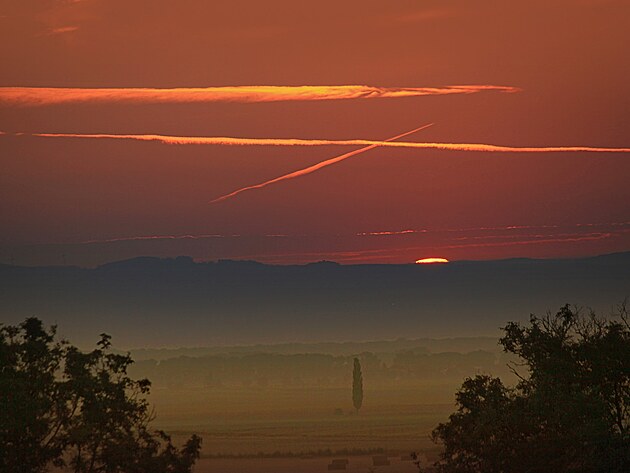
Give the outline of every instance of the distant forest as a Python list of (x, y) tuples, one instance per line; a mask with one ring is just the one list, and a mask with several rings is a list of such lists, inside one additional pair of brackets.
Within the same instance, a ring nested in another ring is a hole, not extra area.
[[(292, 387), (316, 386), (321, 387), (346, 387), (353, 364), (354, 355), (360, 358), (364, 374), (372, 385), (391, 384), (413, 384), (424, 381), (459, 380), (473, 373), (492, 373), (496, 375), (508, 375), (507, 356), (499, 351), (498, 347), (494, 350), (476, 350), (463, 353), (453, 351), (432, 353), (425, 347), (419, 346), (392, 352), (348, 354), (338, 355), (322, 353), (230, 353), (196, 356), (179, 356), (163, 359), (145, 359), (136, 362), (130, 369), (134, 375), (148, 377), (156, 387), (168, 388), (269, 386)], [(471, 339), (480, 342), (486, 339)]]

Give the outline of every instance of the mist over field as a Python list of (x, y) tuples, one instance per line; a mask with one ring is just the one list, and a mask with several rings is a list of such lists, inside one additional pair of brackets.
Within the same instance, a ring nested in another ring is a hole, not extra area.
[[(464, 378), (475, 374), (490, 373), (514, 380), (506, 364), (514, 358), (502, 353), (495, 337), (453, 339), (426, 339), (389, 341), (245, 346), (166, 350), (133, 350), (132, 354), (136, 360), (130, 371), (136, 377), (148, 377), (154, 383), (150, 399), (157, 411), (156, 425), (171, 431), (200, 433), (206, 441), (203, 451), (207, 461), (234, 458), (269, 457), (286, 458), (308, 455), (323, 459), (338, 456), (391, 453), (401, 455), (421, 449), (426, 453), (437, 451), (426, 435), (452, 408), (456, 389)], [(350, 394), (353, 360), (360, 359), (364, 382), (364, 401), (359, 415), (354, 411)]]

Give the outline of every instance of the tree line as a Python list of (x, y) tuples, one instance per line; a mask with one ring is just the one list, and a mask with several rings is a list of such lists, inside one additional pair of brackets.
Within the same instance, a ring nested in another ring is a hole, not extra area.
[(370, 377), (373, 387), (384, 386), (391, 388), (402, 385), (420, 383), (426, 380), (460, 380), (465, 376), (475, 372), (509, 374), (506, 365), (507, 358), (500, 353), (478, 350), (467, 353), (446, 352), (442, 353), (430, 353), (421, 347), (415, 349), (403, 350), (396, 353), (380, 355), (365, 351), (356, 355), (333, 355), (316, 353), (294, 354), (259, 353), (209, 355), (196, 357), (182, 356), (160, 360), (144, 360), (136, 362), (130, 370), (134, 375), (151, 379), (155, 386), (179, 389), (190, 387), (205, 388), (266, 386), (291, 387), (347, 387), (349, 373), (353, 370), (353, 358), (358, 357), (366, 374)]

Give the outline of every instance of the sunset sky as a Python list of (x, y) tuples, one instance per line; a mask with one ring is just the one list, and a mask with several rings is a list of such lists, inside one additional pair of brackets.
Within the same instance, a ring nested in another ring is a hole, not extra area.
[(168, 256), (189, 255), (197, 260), (246, 259), (282, 264), (329, 260), (345, 263), (410, 263), (432, 257), (453, 260), (523, 257), (576, 257), (630, 250), (630, 2), (623, 0), (405, 1), (183, 0), (0, 0), (0, 263), (92, 265), (142, 255)]

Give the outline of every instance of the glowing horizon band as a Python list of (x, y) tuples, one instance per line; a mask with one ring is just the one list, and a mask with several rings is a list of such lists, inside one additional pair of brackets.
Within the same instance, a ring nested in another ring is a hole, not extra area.
[[(36, 243), (35, 245), (44, 244), (79, 245), (158, 240), (183, 240), (240, 238), (244, 235), (238, 234), (200, 233), (202, 234), (163, 234), (122, 236), (107, 238), (58, 243)], [(349, 233), (344, 236), (368, 236), (397, 235), (415, 233), (433, 233), (437, 234), (445, 232), (464, 232), (482, 230), (496, 230), (554, 228), (559, 228), (559, 225), (543, 225), (539, 226), (527, 225), (512, 225), (503, 227), (485, 227), (452, 229), (431, 229), (413, 230)], [(529, 237), (534, 240), (542, 238), (559, 237), (599, 238), (627, 233), (630, 229), (624, 229), (585, 233), (565, 233), (544, 235), (540, 234), (529, 235), (525, 234), (520, 234), (508, 236), (495, 235), (464, 237), (466, 239), (474, 240), (480, 238), (486, 239), (525, 238)], [(625, 227), (630, 226), (630, 222), (601, 222), (599, 223), (579, 223), (567, 225), (567, 227), (579, 228), (584, 227)], [(299, 235), (283, 234), (261, 234), (257, 235), (248, 235), (263, 238), (291, 238)], [(391, 248), (375, 250), (367, 250), (379, 252), (386, 251), (398, 251)], [(417, 249), (423, 249), (423, 247), (405, 247), (400, 250)], [(466, 246), (471, 246), (471, 244), (457, 244), (457, 247)], [(461, 241), (461, 238), (455, 238), (450, 241)], [(502, 242), (493, 242), (497, 244), (505, 244)], [(366, 250), (358, 250), (365, 254)], [(507, 242), (511, 244), (519, 242)], [(483, 242), (484, 246), (489, 244)]]

